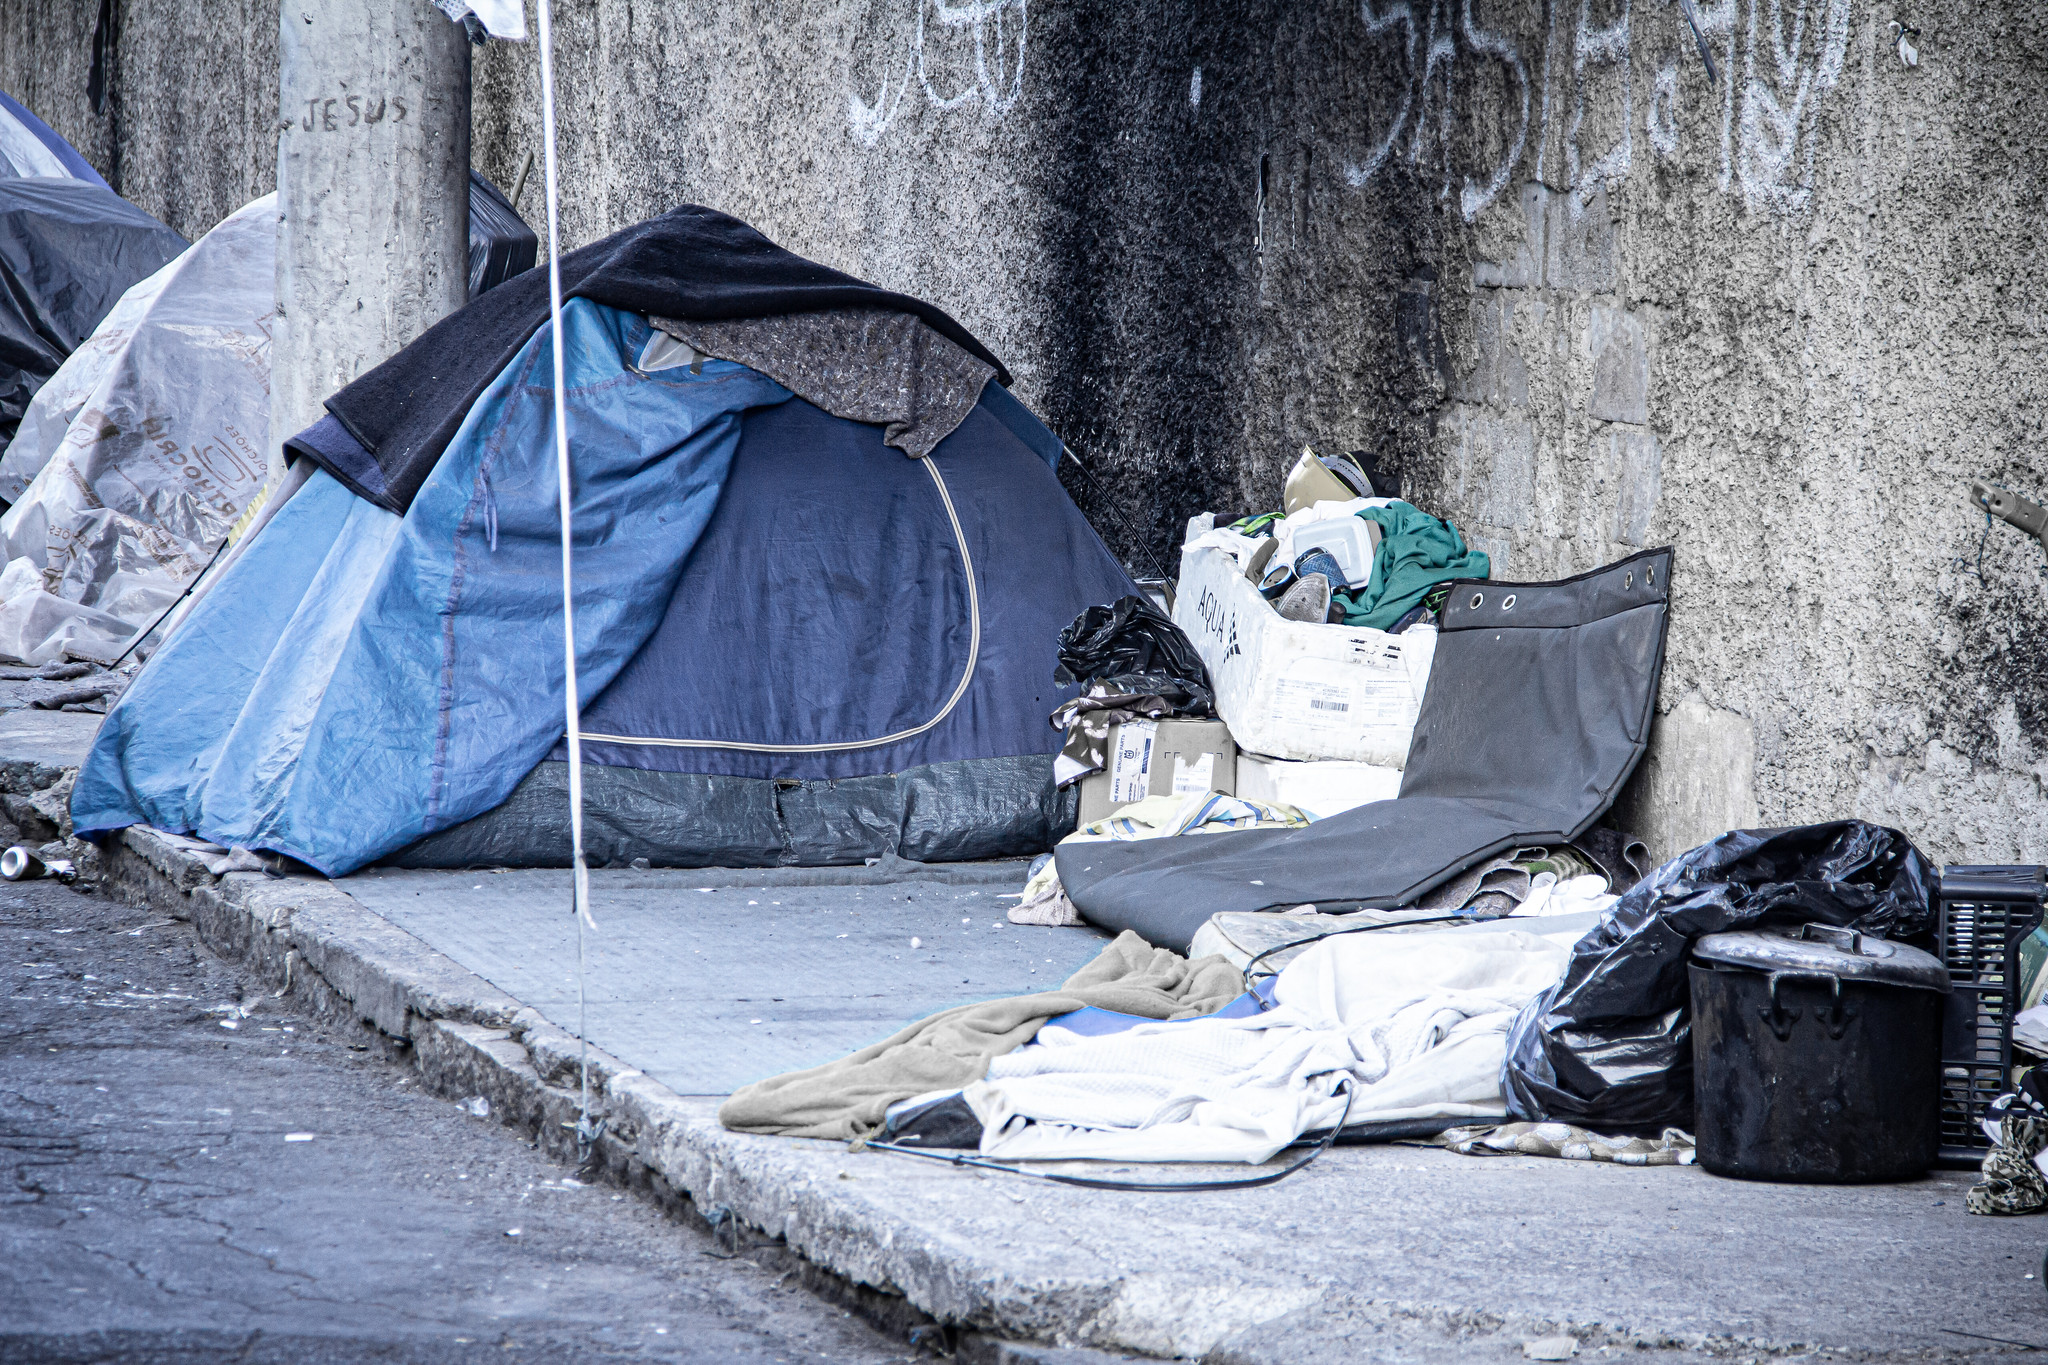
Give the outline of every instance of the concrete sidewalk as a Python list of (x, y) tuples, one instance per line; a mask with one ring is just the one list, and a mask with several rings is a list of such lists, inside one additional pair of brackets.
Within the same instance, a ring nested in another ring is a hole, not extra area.
[[(1002, 895), (1023, 884), (1027, 862), (941, 868), (759, 869), (743, 873), (606, 869), (590, 872), (592, 929), (583, 937), (589, 1039), (681, 1095), (722, 1096), (752, 1081), (831, 1060), (956, 1003), (1021, 994), (1056, 985), (1096, 955), (1109, 936), (1092, 929), (1041, 929), (1009, 925)], [(361, 904), (561, 1026), (577, 1032), (577, 935), (567, 870), (501, 870), (475, 874), (369, 869), (336, 883)]]
[[(1209, 1195), (1085, 1191), (837, 1145), (732, 1135), (715, 1123), (716, 1093), (764, 1072), (825, 1060), (956, 1000), (1028, 990), (1062, 977), (1095, 949), (1088, 932), (996, 927), (1015, 868), (915, 876), (880, 867), (833, 872), (600, 874), (589, 975), (597, 1109), (607, 1123), (602, 1154), (619, 1178), (685, 1195), (718, 1226), (781, 1239), (822, 1268), (983, 1341), (1006, 1340), (1240, 1362), (1524, 1360), (1526, 1342), (1563, 1331), (1583, 1355), (1632, 1360), (1792, 1357), (1862, 1360), (1987, 1360), (2048, 1348), (2048, 1299), (2038, 1278), (2048, 1222), (1971, 1218), (1961, 1206), (1970, 1175), (1947, 1172), (1905, 1185), (1840, 1188), (1752, 1185), (1681, 1168), (1640, 1169), (1527, 1158), (1476, 1159), (1410, 1146), (1342, 1148), (1275, 1188)], [(131, 830), (107, 846), (100, 871), (114, 890), (196, 924), (215, 949), (249, 962), (306, 1007), (375, 1030), (448, 1095), (490, 1097), (494, 1112), (564, 1151), (576, 1106), (572, 928), (561, 873), (380, 873), (339, 882), (238, 872), (216, 877), (179, 841)], [(66, 776), (96, 717), (15, 711), (0, 717), (0, 798), (17, 824), (61, 813)], [(1214, 1169), (1118, 1168), (1136, 1179), (1215, 1178)]]

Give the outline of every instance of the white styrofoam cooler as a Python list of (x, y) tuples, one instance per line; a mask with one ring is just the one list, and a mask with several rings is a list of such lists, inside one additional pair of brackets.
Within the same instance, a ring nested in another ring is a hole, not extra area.
[(1435, 628), (1417, 625), (1397, 636), (1373, 629), (1286, 620), (1245, 580), (1239, 560), (1224, 543), (1244, 540), (1227, 532), (1209, 533), (1197, 518), (1183, 550), (1174, 616), (1200, 652), (1215, 690), (1217, 711), (1241, 749), (1287, 760), (1336, 759), (1402, 769), (1435, 651)]

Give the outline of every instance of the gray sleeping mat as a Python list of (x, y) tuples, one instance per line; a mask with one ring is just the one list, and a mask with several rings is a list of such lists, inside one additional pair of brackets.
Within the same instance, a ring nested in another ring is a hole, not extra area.
[(1400, 907), (1480, 861), (1522, 845), (1555, 845), (1580, 837), (1605, 813), (1645, 751), (1664, 657), (1672, 550), (1641, 553), (1585, 575), (1549, 584), (1456, 583), (1441, 615), (1439, 640), (1398, 798), (1357, 807), (1300, 829), (1243, 831), (1141, 841), (1062, 844), (1057, 867), (1068, 896), (1088, 921), (1113, 931), (1133, 930), (1155, 945), (1183, 951), (1211, 914), (1315, 904), (1324, 910)]

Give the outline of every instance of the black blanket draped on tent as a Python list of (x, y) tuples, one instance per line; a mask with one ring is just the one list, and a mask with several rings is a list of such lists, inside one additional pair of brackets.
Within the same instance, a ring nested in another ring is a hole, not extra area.
[[(561, 257), (563, 299), (580, 297), (633, 313), (696, 321), (750, 318), (850, 307), (887, 309), (912, 314), (993, 367), (1006, 388), (1011, 377), (991, 353), (942, 309), (912, 297), (879, 288), (786, 251), (745, 223), (709, 208), (686, 204)], [(425, 332), (416, 341), (327, 400), (326, 407), (375, 463), (333, 458), (328, 442), (287, 441), (288, 452), (311, 459), (362, 498), (403, 515), (477, 398), (548, 317), (548, 272), (536, 269), (516, 275)]]

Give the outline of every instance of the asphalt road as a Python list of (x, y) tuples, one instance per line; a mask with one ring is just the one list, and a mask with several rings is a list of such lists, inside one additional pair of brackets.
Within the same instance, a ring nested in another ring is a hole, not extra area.
[(0, 888), (0, 1361), (246, 1362), (682, 1360), (879, 1362), (910, 1359), (913, 1349), (805, 1290), (788, 1267), (755, 1254), (717, 1260), (710, 1236), (606, 1185), (585, 1185), (496, 1121), (417, 1090), (406, 1070), (289, 1011), (203, 947), (186, 925), (46, 882)]

